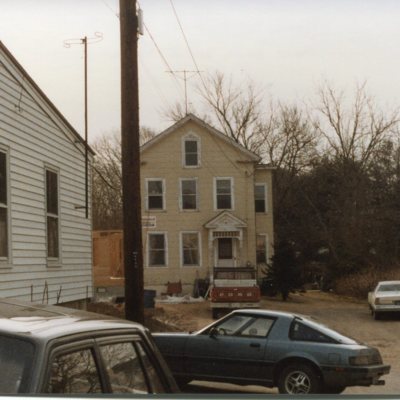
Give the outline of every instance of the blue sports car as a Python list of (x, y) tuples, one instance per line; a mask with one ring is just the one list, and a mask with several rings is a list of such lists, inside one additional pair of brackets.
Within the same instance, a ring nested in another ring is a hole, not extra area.
[(379, 350), (359, 343), (305, 317), (289, 313), (260, 310), (236, 310), (205, 328), (193, 333), (161, 333), (153, 335), (160, 350), (170, 367), (178, 383), (184, 384), (194, 380), (218, 381), (241, 384), (253, 384), (271, 387), (278, 387), (280, 393), (292, 394), (339, 393), (349, 386), (383, 385), (382, 375), (390, 373), (390, 366), (383, 364)]

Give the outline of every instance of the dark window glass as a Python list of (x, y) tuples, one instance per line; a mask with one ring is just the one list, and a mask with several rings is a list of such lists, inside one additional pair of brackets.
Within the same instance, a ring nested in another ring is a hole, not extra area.
[(71, 394), (90, 393), (101, 393), (102, 391), (99, 374), (91, 350), (85, 349), (57, 356), (53, 361), (51, 367), (51, 373), (48, 388), (48, 393), (67, 393)]
[(6, 205), (7, 203), (7, 181), (6, 158), (6, 154), (2, 152), (0, 152), (0, 204)]
[(48, 216), (47, 219), (47, 249), (48, 253), (47, 256), (50, 257), (54, 258), (58, 258), (59, 254), (58, 230), (58, 218), (56, 217)]
[(144, 394), (149, 393), (146, 381), (138, 355), (132, 343), (127, 342), (125, 343), (119, 343), (102, 346), (100, 347), (103, 360), (105, 364), (113, 393), (127, 393)]
[(187, 140), (185, 142), (185, 165), (188, 166), (197, 166), (198, 164), (198, 147), (197, 149), (198, 144), (197, 141)]
[(32, 370), (32, 365), (34, 353), (34, 346), (30, 343), (18, 339), (0, 336), (0, 367), (1, 371), (0, 388), (0, 394), (14, 394), (27, 392), (30, 378), (30, 374)]
[(220, 179), (216, 181), (216, 187), (217, 205), (217, 209), (230, 209), (232, 208), (231, 189), (231, 180), (227, 179)]
[(145, 369), (148, 377), (151, 388), (152, 393), (165, 393), (165, 389), (162, 383), (155, 367), (148, 356), (144, 349), (142, 344), (138, 342), (134, 342), (137, 346)]
[(255, 188), (255, 211), (258, 212), (264, 212), (266, 211), (265, 202), (265, 186), (263, 185), (256, 185)]
[(159, 181), (148, 181), (148, 209), (151, 210), (161, 210), (164, 208), (163, 195), (163, 183), (160, 179)]
[(308, 326), (301, 323), (302, 322), (295, 321), (292, 326), (290, 333), (290, 337), (292, 340), (303, 341), (315, 342), (324, 343), (336, 343), (336, 341), (322, 333)]
[(232, 239), (230, 238), (219, 238), (218, 241), (218, 257), (220, 260), (225, 259), (231, 259), (233, 258), (233, 254)]
[(181, 185), (182, 189), (182, 209), (187, 210), (193, 210), (197, 209), (197, 187), (196, 180), (183, 180)]
[(8, 257), (8, 231), (7, 227), (8, 223), (7, 198), (7, 181), (6, 158), (6, 154), (0, 151), (0, 257)]
[(265, 263), (267, 262), (266, 251), (266, 237), (263, 235), (257, 235), (256, 244), (256, 259), (257, 263)]
[(47, 212), (56, 215), (58, 215), (58, 178), (56, 173), (48, 170), (46, 172), (46, 185), (47, 207)]
[(183, 261), (183, 265), (190, 266), (199, 265), (199, 248), (198, 233), (182, 233)]
[(149, 266), (163, 266), (166, 264), (166, 260), (165, 235), (163, 234), (149, 234)]

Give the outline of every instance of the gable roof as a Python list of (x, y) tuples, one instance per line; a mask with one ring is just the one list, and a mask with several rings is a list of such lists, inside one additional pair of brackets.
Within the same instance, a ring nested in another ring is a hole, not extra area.
[(216, 216), (211, 219), (204, 224), (204, 227), (209, 229), (230, 230), (234, 229), (247, 228), (247, 223), (227, 210), (224, 210)]
[(255, 162), (259, 162), (262, 158), (246, 148), (240, 144), (236, 142), (220, 131), (214, 128), (210, 125), (193, 114), (189, 114), (156, 136), (152, 139), (141, 146), (141, 153), (147, 150), (170, 134), (178, 129), (190, 121), (195, 123), (203, 128), (211, 134), (216, 136), (236, 148), (248, 157)]
[[(0, 49), (23, 77), (24, 80), (22, 84), (20, 81), (0, 59), (0, 63), (19, 85), (26, 91), (30, 93), (33, 89), (44, 102), (55, 116), (56, 118), (39, 104), (35, 98), (37, 104), (61, 131), (65, 133), (68, 131), (85, 147), (85, 141), (82, 137), (61, 113), (34, 81), (27, 72), (6, 47), (0, 39)], [(95, 153), (92, 148), (88, 144), (88, 149), (93, 156)], [(60, 121), (56, 121), (58, 117)]]

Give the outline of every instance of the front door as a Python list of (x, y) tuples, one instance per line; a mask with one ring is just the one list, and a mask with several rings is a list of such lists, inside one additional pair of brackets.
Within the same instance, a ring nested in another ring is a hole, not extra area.
[(231, 267), (235, 266), (235, 249), (234, 242), (232, 238), (219, 238), (217, 244), (217, 267)]

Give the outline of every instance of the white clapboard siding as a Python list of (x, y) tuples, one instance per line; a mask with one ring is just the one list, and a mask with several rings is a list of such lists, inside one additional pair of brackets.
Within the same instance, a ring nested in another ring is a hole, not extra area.
[[(31, 80), (0, 42), (0, 149), (6, 150), (8, 155), (8, 173), (10, 240), (10, 254), (7, 263), (0, 264), (0, 296), (29, 300), (40, 301), (47, 283), (49, 303), (55, 303), (61, 287), (61, 302), (80, 300), (92, 295), (92, 259), (91, 220), (85, 218), (85, 189), (84, 144), (77, 134)], [(58, 173), (59, 181), (59, 232), (60, 258), (55, 262), (46, 259), (46, 217), (45, 168), (55, 169)], [(91, 179), (89, 174), (89, 195)]]

